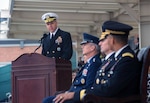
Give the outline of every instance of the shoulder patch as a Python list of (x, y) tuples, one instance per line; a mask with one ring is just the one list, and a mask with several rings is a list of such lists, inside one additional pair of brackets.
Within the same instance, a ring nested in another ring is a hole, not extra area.
[(122, 54), (122, 57), (124, 57), (128, 56), (132, 58), (134, 58), (134, 55), (130, 53), (127, 52), (127, 53)]

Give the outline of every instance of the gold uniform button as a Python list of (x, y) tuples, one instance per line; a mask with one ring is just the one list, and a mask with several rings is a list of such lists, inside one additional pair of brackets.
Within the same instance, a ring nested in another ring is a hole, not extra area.
[(96, 80), (96, 84), (99, 84), (100, 81), (98, 77)]

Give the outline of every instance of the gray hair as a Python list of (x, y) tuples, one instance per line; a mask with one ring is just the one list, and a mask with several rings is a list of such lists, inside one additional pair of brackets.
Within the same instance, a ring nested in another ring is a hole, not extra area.
[(98, 53), (100, 53), (100, 46), (99, 45), (94, 43), (89, 43), (94, 46), (95, 46), (96, 50), (94, 50)]

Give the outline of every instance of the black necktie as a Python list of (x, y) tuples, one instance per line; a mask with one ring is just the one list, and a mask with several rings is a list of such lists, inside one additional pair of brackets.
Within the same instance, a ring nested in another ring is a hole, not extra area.
[(51, 35), (51, 39), (53, 39), (54, 35), (52, 33)]

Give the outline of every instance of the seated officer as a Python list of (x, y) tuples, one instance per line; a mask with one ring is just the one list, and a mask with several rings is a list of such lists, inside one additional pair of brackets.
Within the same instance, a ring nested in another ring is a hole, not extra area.
[(126, 96), (134, 94), (137, 94), (139, 91), (139, 86), (140, 74), (141, 68), (140, 68), (138, 60), (136, 56), (127, 43), (130, 30), (132, 30), (132, 27), (128, 25), (121, 23), (113, 21), (105, 21), (102, 27), (103, 32), (101, 36), (108, 37), (105, 39), (108, 39), (110, 47), (114, 52), (115, 50), (115, 61), (112, 67), (106, 67), (102, 74), (104, 75), (101, 75), (101, 72), (98, 72), (94, 83), (92, 87), (87, 89), (83, 89), (78, 91), (72, 92), (70, 92), (67, 96), (62, 94), (57, 95), (57, 96), (53, 101), (56, 103), (68, 103), (81, 102), (81, 101), (85, 95), (89, 93), (92, 94), (100, 96), (113, 97), (117, 97)]
[[(81, 90), (86, 88), (90, 88), (92, 85), (94, 81), (96, 73), (98, 69), (98, 68), (101, 64), (100, 53), (100, 49), (98, 45), (99, 41), (100, 40), (96, 37), (89, 34), (84, 33), (83, 36), (83, 41), (81, 43), (82, 53), (85, 61), (85, 65), (81, 68), (74, 79), (74, 80), (69, 90), (62, 94), (64, 94), (64, 95), (70, 92), (80, 91)], [(52, 101), (55, 97), (56, 96), (52, 96), (45, 98), (43, 102), (44, 103), (52, 103)]]
[(42, 18), (42, 19), (45, 23), (46, 27), (48, 31), (48, 33), (47, 34), (43, 34), (42, 41), (42, 55), (53, 58), (57, 58), (61, 59), (70, 60), (70, 59), (72, 56), (73, 51), (72, 44), (71, 34), (70, 33), (60, 29), (58, 26), (58, 15), (55, 13), (46, 13), (44, 14), (43, 14), (41, 18)]
[[(110, 46), (110, 41), (107, 39), (107, 35), (106, 37), (102, 35), (100, 37), (99, 43), (100, 49), (102, 54), (106, 56), (105, 57), (103, 61), (101, 66), (99, 67), (99, 71), (98, 71), (100, 75), (104, 75), (104, 73), (103, 72), (107, 70), (105, 69), (107, 66), (107, 69), (113, 66), (114, 62), (115, 62), (114, 58), (114, 54), (115, 54), (113, 50), (112, 50)], [(99, 82), (99, 79), (96, 81)]]

